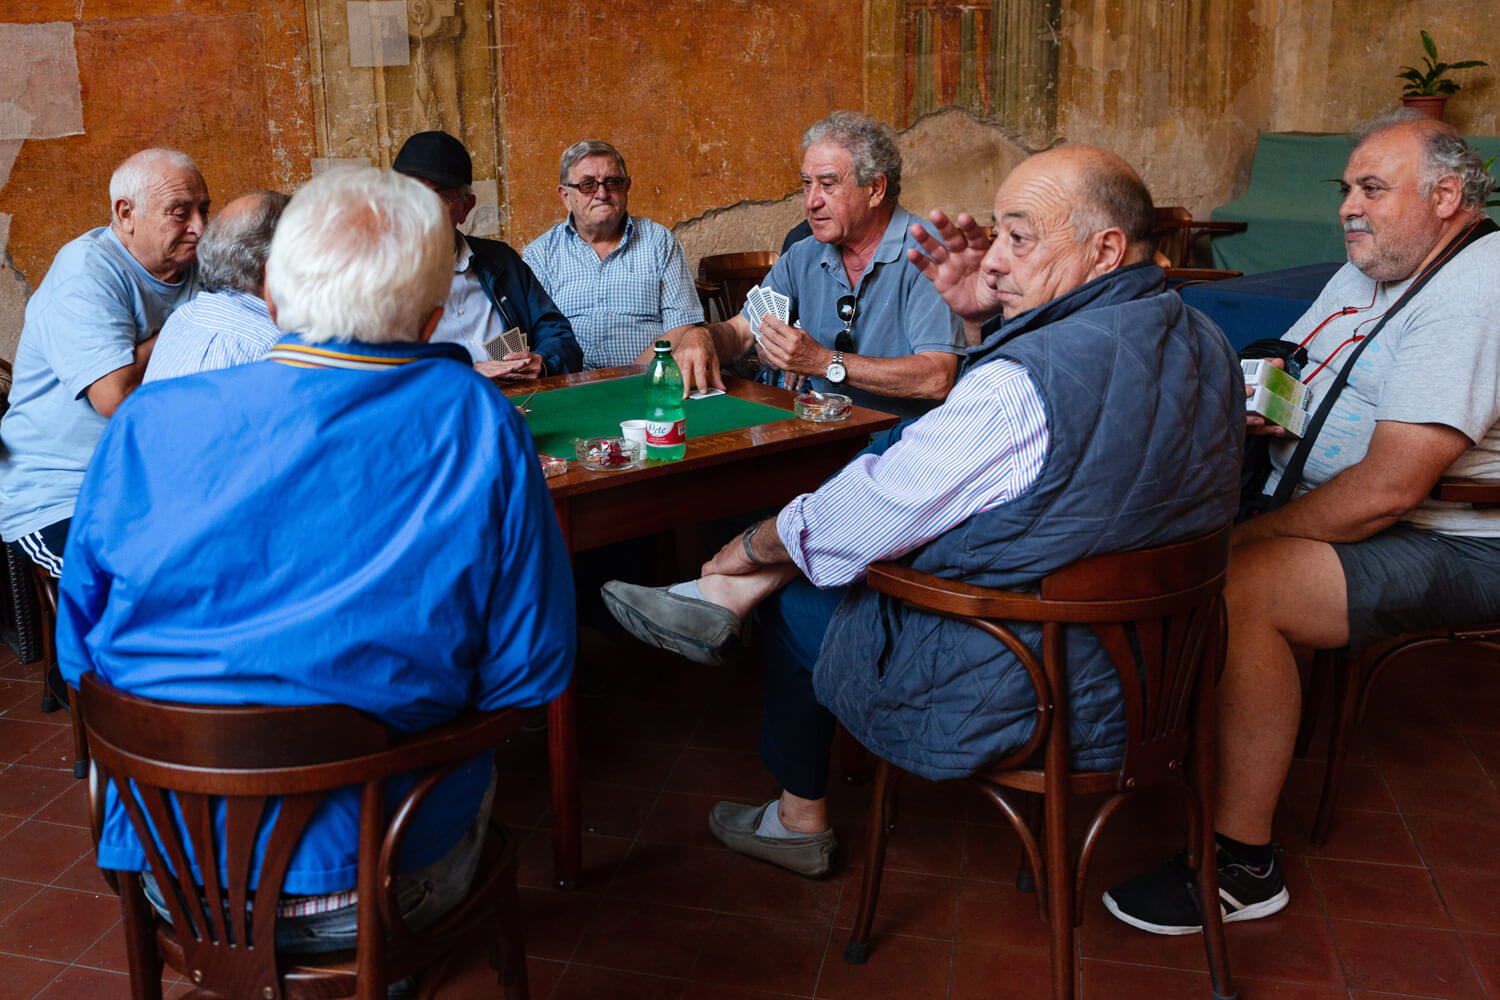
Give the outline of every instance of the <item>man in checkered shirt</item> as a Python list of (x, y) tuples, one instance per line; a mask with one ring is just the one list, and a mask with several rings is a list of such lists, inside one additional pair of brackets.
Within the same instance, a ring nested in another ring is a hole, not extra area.
[(653, 342), (665, 336), (672, 340), (681, 328), (701, 323), (704, 317), (681, 243), (661, 224), (628, 214), (628, 195), (631, 181), (621, 155), (610, 143), (584, 139), (563, 152), (557, 191), (569, 215), (525, 248), (523, 258), (569, 321), (583, 353), (584, 370), (631, 364), (649, 354)]

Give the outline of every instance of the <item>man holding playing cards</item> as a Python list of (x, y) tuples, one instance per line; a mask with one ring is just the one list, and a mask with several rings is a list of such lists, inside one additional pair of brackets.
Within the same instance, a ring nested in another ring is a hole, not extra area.
[(471, 190), (472, 166), (470, 155), (460, 141), (440, 130), (414, 134), (404, 143), (393, 164), (393, 170), (416, 179), (439, 195), (454, 227), (455, 261), (450, 293), (432, 342), (453, 342), (467, 349), (477, 371), (488, 377), (517, 381), (581, 370), (582, 357), (571, 326), (526, 263), (504, 242), (466, 235), (459, 231), (477, 202)]
[[(805, 214), (813, 232), (780, 258), (738, 316), (706, 328), (719, 358), (737, 358), (755, 346), (762, 361), (793, 376), (795, 384), (849, 395), (855, 403), (908, 417), (919, 416), (943, 400), (951, 388), (965, 343), (961, 325), (931, 285), (906, 259), (907, 250), (918, 245), (908, 230), (920, 221), (899, 206), (901, 160), (892, 128), (866, 115), (840, 110), (809, 128), (803, 137), (802, 182)], [(705, 349), (700, 331), (673, 343), (679, 354)]]

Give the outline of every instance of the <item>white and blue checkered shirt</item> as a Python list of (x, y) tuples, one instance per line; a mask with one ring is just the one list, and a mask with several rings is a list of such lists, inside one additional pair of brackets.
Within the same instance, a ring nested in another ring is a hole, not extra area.
[(648, 219), (628, 216), (620, 244), (603, 260), (577, 232), (570, 218), (558, 223), (526, 247), (522, 257), (571, 324), (581, 350), (584, 370), (632, 364), (665, 330), (703, 321), (703, 312), (681, 243), (668, 229)]
[(265, 302), (257, 296), (230, 289), (201, 292), (171, 314), (162, 327), (148, 363), (143, 383), (235, 366), (260, 360), (283, 335), (271, 319)]

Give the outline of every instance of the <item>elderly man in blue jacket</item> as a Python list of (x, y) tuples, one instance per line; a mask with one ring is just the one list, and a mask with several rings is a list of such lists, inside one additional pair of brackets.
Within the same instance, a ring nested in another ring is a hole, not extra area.
[[(576, 650), (572, 584), (566, 553), (525, 420), (456, 345), (428, 343), (450, 286), (452, 229), (437, 197), (415, 181), (384, 170), (344, 170), (325, 173), (296, 193), (278, 224), (266, 271), (272, 315), (288, 334), (259, 362), (147, 384), (130, 396), (107, 425), (82, 484), (61, 577), (57, 645), (62, 671), (72, 685), (90, 670), (118, 688), (150, 698), (202, 704), (346, 704), (372, 714), (400, 733), (429, 729), (466, 710), (544, 704), (567, 686)], [(424, 926), (462, 898), (474, 872), (493, 785), (491, 762), (481, 755), (440, 784), (422, 808), (402, 854), (398, 899), (409, 924)], [(344, 788), (316, 813), (291, 862), (277, 921), (278, 948), (316, 952), (350, 946), (354, 936), (359, 791)], [(146, 860), (121, 806), (111, 797), (97, 847), (101, 868), (142, 871)]]
[[(869, 563), (900, 558), (918, 570), (982, 586), (1023, 589), (1077, 559), (1181, 541), (1227, 526), (1236, 511), (1244, 421), (1243, 382), (1236, 358), (1219, 330), (1166, 289), (1163, 272), (1151, 261), (1152, 201), (1136, 173), (1116, 155), (1088, 147), (1064, 147), (1030, 157), (1009, 174), (996, 195), (994, 243), (965, 215), (956, 227), (935, 213), (938, 238), (923, 230), (909, 259), (931, 279), (975, 343), (946, 402), (914, 421), (882, 453), (866, 452), (822, 486), (730, 542), (705, 566), (702, 579), (667, 591), (610, 584), (616, 615), (640, 638), (690, 655), (713, 652), (753, 604), (766, 599), (766, 691), (760, 755), (784, 790), (765, 804), (718, 803), (710, 813), (710, 830), (730, 848), (810, 877), (830, 872), (836, 845), (827, 814), (828, 759), (835, 717), (865, 746), (905, 770), (933, 779), (963, 776), (1023, 745), (1034, 725), (1034, 696), (1027, 673), (995, 639), (947, 619), (906, 609), (859, 583)], [(1074, 760), (1082, 767), (1111, 767), (1123, 751), (1124, 713), (1117, 680), (1096, 642), (1070, 642), (1073, 702), (1069, 715)], [(1016, 630), (1035, 648), (1039, 628)]]

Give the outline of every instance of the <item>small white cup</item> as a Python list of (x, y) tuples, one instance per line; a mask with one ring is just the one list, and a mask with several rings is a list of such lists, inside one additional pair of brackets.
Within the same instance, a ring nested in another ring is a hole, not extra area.
[(622, 437), (629, 441), (636, 442), (643, 450), (646, 446), (647, 430), (647, 422), (643, 419), (623, 420), (620, 425)]

